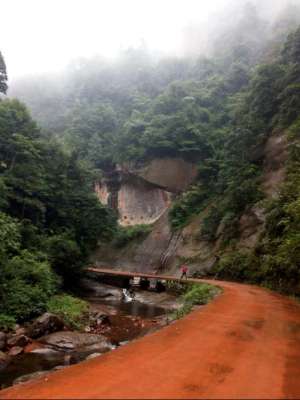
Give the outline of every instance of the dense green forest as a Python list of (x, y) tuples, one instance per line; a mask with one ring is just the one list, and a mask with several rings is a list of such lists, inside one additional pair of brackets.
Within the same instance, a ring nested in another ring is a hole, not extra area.
[[(93, 175), (81, 163), (76, 153), (67, 154), (54, 139), (49, 141), (43, 136), (24, 105), (17, 100), (2, 99), (0, 103), (0, 186), (1, 193), (0, 206), (0, 324), (5, 325), (14, 320), (23, 321), (41, 313), (46, 309), (48, 300), (65, 287), (69, 287), (85, 262), (90, 251), (102, 240), (110, 240), (116, 225), (116, 217), (101, 205), (93, 191)], [(2, 55), (0, 61), (0, 86), (3, 93), (7, 90), (5, 65)]]
[[(112, 240), (118, 231), (115, 215), (100, 204), (93, 192), (93, 182), (105, 171), (112, 170), (117, 163), (129, 162), (142, 163), (157, 157), (183, 157), (198, 164), (198, 179), (192, 187), (176, 199), (169, 213), (171, 226), (175, 231), (183, 228), (194, 215), (209, 207), (209, 212), (198, 231), (209, 241), (215, 240), (218, 226), (222, 223), (224, 227), (224, 253), (214, 268), (219, 277), (259, 283), (291, 293), (300, 294), (300, 137), (300, 43), (300, 10), (288, 7), (272, 25), (261, 19), (254, 7), (248, 4), (239, 19), (216, 39), (209, 55), (185, 58), (154, 59), (145, 48), (129, 49), (114, 64), (98, 58), (74, 63), (63, 76), (45, 79), (35, 78), (19, 84), (11, 93), (27, 103), (41, 127), (34, 122), (25, 106), (16, 99), (0, 100), (0, 210), (0, 312), (3, 319), (12, 317), (20, 321), (28, 319), (46, 309), (49, 298), (70, 284), (98, 242)], [(285, 184), (278, 198), (265, 204), (267, 211), (266, 230), (258, 246), (250, 253), (239, 252), (235, 247), (238, 220), (245, 210), (264, 198), (260, 185), (263, 161), (263, 147), (268, 137), (278, 131), (285, 132), (289, 139), (289, 157)], [(5, 93), (7, 89), (7, 78), (4, 59), (0, 56), (0, 92)]]

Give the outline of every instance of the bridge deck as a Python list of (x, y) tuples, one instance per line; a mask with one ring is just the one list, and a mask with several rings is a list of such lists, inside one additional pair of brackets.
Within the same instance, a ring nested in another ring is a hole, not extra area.
[[(94, 267), (90, 267), (86, 269), (89, 272), (93, 272), (101, 274), (109, 275), (114, 276), (135, 277), (159, 279), (163, 280), (167, 280), (180, 281), (180, 279), (181, 278), (168, 275), (158, 274), (148, 274), (137, 272), (130, 272), (100, 268)], [(191, 281), (199, 282), (199, 280), (188, 279)]]

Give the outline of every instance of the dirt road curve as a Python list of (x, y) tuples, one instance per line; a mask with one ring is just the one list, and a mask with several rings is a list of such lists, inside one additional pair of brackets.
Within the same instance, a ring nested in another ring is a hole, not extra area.
[(105, 355), (50, 374), (44, 378), (1, 391), (0, 398), (6, 399), (19, 398), (61, 398), (89, 398), (137, 399), (148, 398), (190, 399), (206, 398), (257, 399), (300, 398), (300, 306), (292, 300), (256, 287), (218, 282), (225, 290), (214, 302), (162, 330)]

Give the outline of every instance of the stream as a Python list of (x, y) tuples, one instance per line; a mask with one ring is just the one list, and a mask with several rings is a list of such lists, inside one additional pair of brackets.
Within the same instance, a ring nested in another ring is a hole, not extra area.
[[(158, 293), (151, 291), (136, 290), (134, 301), (125, 301), (120, 288), (85, 279), (75, 294), (89, 303), (91, 313), (104, 315), (109, 322), (105, 324), (105, 319), (96, 330), (92, 329), (91, 333), (104, 335), (111, 345), (108, 350), (112, 350), (148, 333), (155, 331), (166, 324), (168, 313), (179, 306), (175, 296), (167, 293)], [(3, 388), (32, 379), (41, 376), (46, 372), (61, 369), (69, 365), (75, 364), (89, 358), (100, 356), (104, 351), (96, 344), (78, 347), (74, 349), (59, 349), (54, 346), (42, 344), (42, 338), (34, 342), (34, 346), (25, 349), (24, 353), (11, 357), (9, 361), (0, 371), (0, 387)]]

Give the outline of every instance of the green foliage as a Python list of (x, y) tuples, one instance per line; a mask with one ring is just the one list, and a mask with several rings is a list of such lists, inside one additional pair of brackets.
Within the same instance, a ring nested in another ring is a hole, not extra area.
[(2, 100), (0, 104), (0, 189), (1, 193), (0, 216), (0, 312), (21, 322), (36, 316), (46, 310), (46, 304), (50, 297), (56, 293), (61, 282), (54, 270), (64, 278), (65, 287), (73, 282), (92, 249), (97, 245), (98, 241), (107, 241), (111, 239), (116, 228), (116, 219), (112, 212), (101, 205), (93, 191), (93, 173), (82, 166), (76, 154), (66, 154), (54, 140), (45, 140), (23, 104), (16, 100)]
[(299, 264), (300, 256), (300, 168), (300, 141), (299, 130), (297, 135), (294, 133), (299, 125), (299, 118), (290, 128), (292, 142), (290, 146), (289, 157), (287, 168), (286, 180), (278, 199), (271, 204), (268, 210), (265, 235), (260, 249), (261, 255), (261, 263), (266, 275), (265, 279), (268, 284), (282, 291), (300, 295), (300, 268)]
[[(0, 139), (1, 143), (0, 152), (0, 176), (5, 186), (6, 203), (3, 210), (22, 222), (22, 244), (34, 251), (40, 248), (48, 254), (54, 268), (62, 275), (66, 274), (70, 278), (69, 270), (74, 272), (86, 259), (88, 254), (97, 244), (98, 240), (111, 240), (116, 224), (116, 220), (113, 214), (101, 205), (93, 191), (93, 182), (91, 172), (82, 166), (78, 160), (78, 155), (66, 155), (57, 143), (46, 141), (41, 135), (24, 106), (16, 100), (5, 100), (0, 103)], [(30, 231), (30, 241), (28, 236)]]
[(283, 56), (285, 61), (296, 64), (300, 62), (300, 29), (298, 26), (298, 29), (291, 33), (288, 37), (282, 53)]
[(173, 203), (171, 208), (169, 214), (170, 221), (173, 229), (179, 229), (185, 226), (188, 222), (191, 216), (198, 213), (204, 209), (206, 204), (205, 200), (208, 198), (208, 194), (203, 186), (199, 185), (195, 185), (183, 194)]
[(8, 215), (0, 211), (0, 259), (4, 259), (4, 257), (10, 254), (17, 254), (20, 248), (21, 236), (20, 229), (20, 225), (17, 220), (13, 219)]
[(141, 240), (145, 238), (151, 231), (151, 227), (150, 225), (146, 225), (140, 224), (141, 225), (137, 225), (126, 227), (124, 227), (120, 226), (116, 232), (113, 242), (114, 246), (118, 248), (124, 247), (130, 243), (131, 242), (137, 240)]
[(72, 113), (70, 126), (66, 132), (66, 142), (69, 148), (78, 150), (78, 156), (82, 159), (87, 159), (95, 168), (110, 168), (113, 164), (114, 152), (116, 137), (115, 138), (118, 123), (115, 112), (110, 105), (102, 104), (93, 106), (87, 105), (76, 108)]
[(273, 289), (299, 296), (300, 292), (300, 270), (299, 266), (300, 254), (300, 238), (299, 234), (300, 228), (300, 172), (299, 120), (296, 120), (289, 130), (291, 143), (289, 150), (289, 160), (287, 166), (286, 180), (281, 190), (279, 197), (271, 202), (266, 210), (267, 215), (265, 232), (254, 252), (235, 252), (223, 257), (215, 267), (214, 274), (220, 278), (242, 281), (246, 281), (263, 285)]
[(5, 62), (3, 56), (1, 52), (0, 53), (0, 93), (2, 93), (6, 94), (7, 88), (7, 75)]
[(171, 320), (175, 320), (180, 319), (187, 315), (188, 314), (192, 311), (192, 305), (188, 303), (187, 304), (183, 304), (180, 308), (170, 315), (171, 319)]
[(47, 310), (52, 313), (57, 315), (62, 318), (65, 324), (70, 328), (79, 330), (83, 328), (88, 319), (88, 303), (80, 299), (74, 297), (70, 295), (56, 295), (50, 299), (47, 303)]
[(197, 305), (201, 305), (206, 304), (217, 294), (219, 290), (214, 286), (208, 284), (202, 283), (200, 284), (193, 284), (189, 290), (183, 295), (183, 299), (186, 304), (191, 304), (192, 306)]
[(260, 271), (258, 259), (257, 259), (252, 255), (248, 252), (240, 252), (236, 251), (227, 255), (223, 256), (216, 266), (214, 268), (213, 274), (218, 278), (225, 278), (229, 280), (244, 282), (246, 281), (254, 283), (259, 283), (260, 275)]
[(16, 324), (16, 320), (11, 316), (9, 316), (5, 314), (0, 314), (0, 331), (8, 331), (13, 330)]
[(24, 321), (36, 316), (45, 311), (47, 301), (56, 291), (59, 284), (59, 280), (50, 267), (49, 263), (45, 260), (45, 256), (30, 253), (25, 249), (20, 254), (4, 262), (1, 266), (0, 289), (1, 287), (0, 312), (16, 318), (17, 321)]
[(214, 241), (216, 238), (216, 233), (222, 219), (222, 214), (221, 214), (219, 209), (215, 206), (213, 206), (209, 211), (208, 215), (204, 218), (202, 223), (201, 230), (201, 237), (209, 241)]
[(46, 248), (50, 263), (58, 274), (63, 276), (67, 281), (69, 285), (72, 280), (77, 279), (83, 265), (84, 258), (80, 249), (78, 245), (75, 240), (70, 237), (70, 233), (63, 233), (59, 235), (53, 235), (48, 238), (45, 243)]
[(202, 305), (206, 304), (214, 298), (221, 290), (216, 287), (208, 284), (202, 283), (198, 284), (187, 284), (186, 287), (185, 292), (182, 296), (183, 304), (171, 317), (173, 319), (177, 319), (181, 318), (190, 312), (195, 305)]
[(167, 291), (173, 293), (177, 295), (181, 295), (187, 291), (189, 287), (189, 285), (187, 282), (183, 282), (177, 281), (168, 280), (167, 282), (166, 280), (166, 285)]

